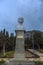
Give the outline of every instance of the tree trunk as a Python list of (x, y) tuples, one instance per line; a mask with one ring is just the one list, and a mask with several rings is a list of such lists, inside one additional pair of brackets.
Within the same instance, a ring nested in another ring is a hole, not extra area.
[(40, 45), (37, 43), (38, 50), (40, 50)]
[(3, 53), (5, 57), (5, 44), (3, 44)]

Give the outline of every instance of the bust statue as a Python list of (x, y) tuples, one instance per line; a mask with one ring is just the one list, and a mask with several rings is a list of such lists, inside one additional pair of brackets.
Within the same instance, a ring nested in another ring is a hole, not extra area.
[(25, 18), (22, 17), (18, 18), (18, 22), (21, 24), (23, 24), (24, 20), (24, 19)]
[(23, 17), (19, 17), (18, 19), (18, 23), (16, 29), (17, 30), (24, 30), (24, 24), (23, 26), (24, 18)]

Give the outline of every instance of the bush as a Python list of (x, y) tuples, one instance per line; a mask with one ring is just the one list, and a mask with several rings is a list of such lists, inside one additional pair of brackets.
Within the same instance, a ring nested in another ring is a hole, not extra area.
[(2, 59), (0, 62), (0, 65), (4, 65), (3, 64), (5, 61)]

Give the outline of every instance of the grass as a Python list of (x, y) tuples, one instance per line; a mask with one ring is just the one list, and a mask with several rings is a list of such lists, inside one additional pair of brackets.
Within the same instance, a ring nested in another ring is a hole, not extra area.
[(36, 61), (36, 63), (35, 61), (36, 65), (43, 65), (43, 62), (41, 61)]
[(6, 54), (4, 57), (3, 53), (0, 53), (0, 58), (13, 58), (14, 54), (14, 51), (13, 51), (6, 52)]
[(4, 57), (3, 53), (1, 51), (0, 56), (0, 58)]
[(9, 58), (13, 58), (14, 56), (14, 51), (10, 51), (6, 53), (6, 57)]
[(43, 53), (43, 49), (40, 49), (39, 52)]
[(0, 62), (0, 65), (2, 65), (4, 64)]
[(6, 61), (2, 60), (0, 61), (0, 65), (4, 65), (2, 64)]

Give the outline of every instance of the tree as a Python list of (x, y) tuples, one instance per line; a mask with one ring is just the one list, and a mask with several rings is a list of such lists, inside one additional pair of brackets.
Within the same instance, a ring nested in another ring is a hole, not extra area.
[(11, 50), (14, 50), (14, 44), (15, 46), (14, 40), (15, 42), (14, 38), (15, 40), (14, 35), (12, 32), (10, 35), (10, 42)]
[(2, 49), (2, 31), (0, 31), (0, 52)]
[(37, 44), (37, 48), (40, 49), (41, 37), (41, 32), (36, 31), (34, 37), (34, 42), (36, 46)]
[(5, 34), (6, 42), (5, 40), (6, 46), (5, 44), (6, 48), (6, 52), (7, 50), (9, 47), (8, 48), (9, 44), (9, 34), (7, 30), (6, 32), (6, 36)]
[(28, 49), (32, 47), (32, 43), (31, 45), (32, 41), (32, 38), (25, 38), (25, 48)]
[(3, 49), (3, 53), (5, 56), (5, 47), (6, 41), (5, 32), (6, 34), (5, 28), (2, 33), (2, 39)]

